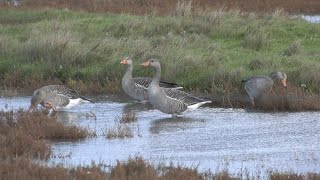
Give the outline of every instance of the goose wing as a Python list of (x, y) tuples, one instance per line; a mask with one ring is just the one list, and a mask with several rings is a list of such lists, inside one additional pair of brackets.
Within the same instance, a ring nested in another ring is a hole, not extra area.
[(49, 102), (53, 104), (56, 107), (62, 107), (68, 105), (71, 99), (81, 98), (78, 93), (64, 86), (58, 85), (51, 85), (43, 87), (39, 90), (43, 91), (43, 100), (41, 104), (43, 105), (45, 102)]
[(139, 86), (143, 87), (143, 88), (147, 89), (150, 84), (152, 80), (151, 78), (136, 77), (131, 79), (133, 80), (132, 81)]
[(271, 90), (273, 85), (273, 81), (270, 77), (266, 76), (256, 76), (248, 78), (245, 82), (245, 89), (250, 96), (256, 98), (260, 97), (261, 96), (266, 93), (267, 93)]
[[(148, 87), (152, 81), (152, 78), (142, 77), (135, 77), (137, 78), (132, 78), (133, 81), (140, 86), (145, 87), (143, 88), (148, 88)], [(159, 85), (161, 86), (159, 87), (167, 88), (171, 88), (180, 89), (183, 88), (179, 86), (175, 83), (168, 82), (164, 81), (160, 81)]]
[(82, 98), (77, 92), (66, 87), (61, 85), (48, 85), (50, 86), (46, 86), (42, 88), (43, 91), (48, 92), (51, 94), (56, 96), (59, 97), (59, 96), (69, 98), (67, 99), (71, 99)]
[(196, 104), (202, 102), (204, 102), (204, 100), (187, 93), (183, 91), (174, 89), (164, 89), (167, 97), (168, 97), (175, 100), (175, 101), (179, 101), (184, 103), (184, 104), (188, 106), (191, 105)]

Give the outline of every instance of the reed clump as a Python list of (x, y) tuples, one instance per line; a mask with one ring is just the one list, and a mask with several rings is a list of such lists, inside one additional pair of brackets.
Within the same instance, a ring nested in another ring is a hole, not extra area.
[(132, 129), (129, 125), (121, 123), (117, 121), (118, 122), (115, 122), (114, 126), (106, 128), (105, 135), (107, 139), (112, 139), (119, 138), (123, 139), (124, 138), (130, 138), (134, 136), (133, 130)]
[(120, 119), (120, 123), (129, 123), (136, 122), (138, 118), (137, 117), (136, 113), (132, 111), (128, 112), (124, 112), (121, 117)]

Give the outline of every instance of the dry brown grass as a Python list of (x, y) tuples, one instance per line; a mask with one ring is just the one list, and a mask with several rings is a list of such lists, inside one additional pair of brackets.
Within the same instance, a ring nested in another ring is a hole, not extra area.
[[(307, 91), (305, 87), (297, 87), (290, 83), (287, 83), (287, 89), (276, 83), (271, 92), (265, 95), (259, 99), (255, 100), (255, 108), (262, 110), (271, 111), (297, 111), (320, 110), (320, 96), (316, 94)], [(234, 88), (230, 83), (226, 82), (222, 87), (223, 95), (213, 94), (211, 95), (212, 105), (216, 107), (233, 108), (251, 108), (252, 106), (249, 98), (244, 89), (244, 87), (238, 89), (243, 90), (232, 94), (229, 90)]]
[(172, 165), (168, 166), (163, 165), (159, 165), (157, 169), (155, 169), (153, 165), (145, 161), (143, 158), (139, 157), (134, 157), (136, 158), (129, 158), (127, 162), (122, 162), (118, 161), (116, 165), (117, 166), (112, 167), (110, 173), (110, 178), (113, 179), (156, 179), (160, 180), (171, 179), (184, 179), (189, 180), (204, 179), (204, 175), (203, 174), (198, 172), (197, 168), (190, 168)]
[(34, 113), (30, 113), (19, 110), (18, 111), (0, 112), (0, 143), (2, 148), (0, 150), (0, 154), (2, 158), (11, 157), (36, 157), (40, 159), (46, 159), (50, 156), (51, 152), (50, 144), (45, 143), (43, 139), (52, 139), (59, 140), (57, 139), (70, 140), (83, 139), (87, 137), (95, 136), (95, 133), (91, 132), (85, 128), (81, 128), (74, 126), (66, 126), (61, 122), (54, 118), (49, 117), (42, 112), (39, 111)]
[(131, 112), (127, 112), (123, 113), (120, 119), (120, 123), (128, 123), (135, 122), (137, 121), (137, 117), (135, 112), (129, 111)]
[(0, 95), (7, 97), (15, 96), (19, 94), (31, 94), (35, 90), (41, 87), (48, 85), (54, 85), (52, 84), (62, 85), (64, 84), (70, 88), (82, 93), (82, 94), (87, 95), (112, 94), (121, 94), (121, 85), (120, 81), (116, 79), (112, 81), (108, 81), (103, 84), (98, 81), (89, 83), (85, 83), (80, 80), (76, 81), (77, 80), (69, 80), (65, 83), (57, 79), (44, 79), (40, 77), (40, 73), (35, 76), (25, 76), (18, 70), (11, 72), (5, 76), (3, 80), (0, 80), (0, 83), (5, 85), (2, 90), (0, 88)]
[(110, 127), (106, 129), (105, 135), (107, 139), (124, 138), (130, 138), (134, 136), (132, 129), (127, 125), (125, 124), (116, 123), (113, 127)]
[[(49, 7), (69, 9), (76, 10), (105, 12), (106, 11), (116, 13), (123, 13), (121, 12), (136, 14), (157, 14), (164, 15), (175, 14), (178, 5), (184, 4), (187, 8), (189, 3), (194, 7), (200, 7), (206, 9), (218, 9), (222, 8), (227, 9), (239, 9), (243, 11), (268, 12), (272, 12), (278, 9), (283, 9), (288, 12), (298, 14), (302, 13), (307, 14), (320, 14), (320, 1), (316, 0), (294, 0), (288, 1), (270, 0), (266, 1), (248, 0), (212, 0), (190, 1), (168, 0), (164, 1), (160, 0), (133, 0), (129, 1), (125, 0), (111, 0), (107, 1), (95, 0), (67, 0), (63, 1), (57, 0), (26, 0), (22, 5), (23, 8), (38, 8)], [(10, 6), (3, 2), (1, 6), (6, 8)], [(194, 8), (189, 9), (194, 11)]]
[(320, 179), (320, 175), (315, 173), (308, 173), (304, 175), (301, 175), (293, 173), (270, 173), (269, 177), (270, 179), (271, 180), (318, 180)]

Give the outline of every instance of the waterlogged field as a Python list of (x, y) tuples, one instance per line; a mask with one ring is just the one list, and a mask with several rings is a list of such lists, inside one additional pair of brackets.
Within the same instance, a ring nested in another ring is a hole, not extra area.
[[(92, 161), (113, 164), (118, 160), (125, 160), (129, 157), (140, 156), (151, 162), (170, 164), (171, 163), (185, 165), (189, 167), (197, 167), (202, 171), (210, 169), (219, 172), (226, 169), (232, 174), (245, 176), (266, 177), (269, 171), (286, 172), (292, 172), (300, 174), (304, 174), (308, 172), (319, 173), (320, 159), (320, 127), (319, 112), (301, 112), (291, 113), (287, 112), (275, 113), (270, 113), (241, 109), (227, 109), (204, 107), (192, 112), (187, 113), (177, 119), (173, 119), (169, 116), (151, 108), (150, 105), (131, 102), (125, 99), (119, 100), (109, 97), (101, 97), (99, 102), (92, 104), (84, 104), (67, 112), (60, 112), (55, 115), (67, 125), (73, 124), (88, 128), (96, 133), (97, 137), (76, 141), (61, 140), (53, 141), (53, 154), (47, 163), (51, 165), (61, 163), (66, 166), (83, 165), (90, 165)], [(7, 99), (0, 99), (0, 109), (7, 110), (21, 108), (28, 109), (30, 97), (18, 97)], [(129, 123), (120, 123), (123, 113), (135, 113), (136, 121)], [(126, 136), (107, 136), (110, 131), (119, 133), (121, 129)]]

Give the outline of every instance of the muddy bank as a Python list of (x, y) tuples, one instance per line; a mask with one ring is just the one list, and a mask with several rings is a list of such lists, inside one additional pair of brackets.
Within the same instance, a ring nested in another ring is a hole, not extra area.
[[(312, 93), (303, 87), (296, 87), (290, 84), (287, 88), (275, 87), (272, 91), (256, 101), (256, 106), (252, 107), (250, 100), (243, 87), (242, 87), (235, 93), (225, 91), (227, 94), (216, 94), (195, 90), (191, 90), (183, 89), (187, 92), (212, 101), (212, 103), (205, 105), (210, 107), (227, 108), (236, 108), (257, 109), (267, 111), (315, 111), (320, 110), (320, 97), (316, 94)], [(106, 97), (111, 98), (115, 101), (119, 101), (128, 99), (128, 96), (123, 91), (119, 82), (113, 82), (106, 86), (99, 83), (93, 83), (88, 85), (81, 82), (76, 82), (66, 86), (79, 92), (81, 95), (89, 97), (95, 101), (101, 101)], [(1, 97), (29, 96), (32, 96), (34, 90), (45, 85), (56, 84), (64, 85), (58, 81), (51, 81), (49, 82), (45, 82), (29, 85), (23, 88), (11, 88), (3, 87), (0, 90)]]

